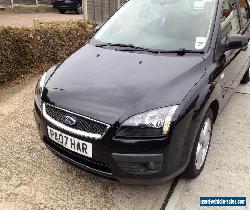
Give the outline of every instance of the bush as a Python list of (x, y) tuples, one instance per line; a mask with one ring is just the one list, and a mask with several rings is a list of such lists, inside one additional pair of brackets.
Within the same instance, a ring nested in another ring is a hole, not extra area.
[(78, 21), (80, 22), (74, 22), (47, 24), (42, 24), (38, 27), (34, 28), (22, 28), (4, 27), (0, 27), (0, 84), (17, 78), (21, 75), (29, 73), (36, 73), (41, 70), (43, 66), (49, 66), (57, 63), (65, 59), (85, 44), (88, 39), (92, 36), (94, 29), (96, 25), (91, 22)]

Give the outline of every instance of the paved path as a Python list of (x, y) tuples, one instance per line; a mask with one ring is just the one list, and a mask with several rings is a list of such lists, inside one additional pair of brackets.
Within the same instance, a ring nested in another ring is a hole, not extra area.
[(221, 210), (244, 209), (250, 209), (249, 203), (250, 193), (250, 84), (246, 85), (241, 85), (238, 89), (237, 93), (233, 96), (230, 102), (219, 116), (216, 122), (211, 146), (206, 164), (203, 172), (196, 180), (188, 181), (184, 179), (180, 180), (167, 206), (166, 210), (198, 210), (196, 209), (208, 210), (212, 207), (199, 207), (199, 198), (202, 196), (224, 196), (248, 197), (248, 207), (245, 208), (239, 207), (234, 208), (230, 207), (224, 207), (211, 208)]
[(64, 21), (74, 21), (83, 19), (83, 17), (82, 15), (74, 14), (75, 13), (67, 14), (62, 14), (58, 13), (54, 12), (56, 13), (27, 13), (23, 14), (7, 13), (0, 13), (0, 27), (1, 25), (6, 26), (19, 26), (17, 27), (24, 26), (34, 26), (34, 19), (36, 19), (43, 22)]
[(1, 147), (0, 158), (0, 209), (5, 210), (18, 209), (16, 210), (39, 209), (75, 209), (130, 209), (147, 210), (160, 208), (170, 187), (170, 182), (162, 185), (150, 186), (132, 186), (108, 183), (101, 179), (90, 175), (64, 162), (52, 154), (39, 139), (32, 113), (33, 105), (33, 95), (36, 82), (34, 78), (29, 85), (23, 86), (16, 86), (7, 90), (1, 91), (0, 98), (0, 143)]

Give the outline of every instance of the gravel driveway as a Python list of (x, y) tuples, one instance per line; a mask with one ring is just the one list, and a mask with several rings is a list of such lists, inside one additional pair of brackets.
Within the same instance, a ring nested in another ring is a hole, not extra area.
[[(0, 159), (0, 209), (10, 210), (15, 209), (20, 210), (35, 209), (103, 209), (141, 209), (149, 210), (152, 209), (160, 209), (171, 186), (171, 181), (162, 185), (150, 186), (133, 186), (110, 183), (104, 180), (88, 174), (66, 163), (55, 156), (47, 149), (40, 139), (36, 127), (33, 115), (33, 98), (35, 85), (38, 78), (35, 78), (26, 85), (20, 85), (4, 90), (0, 90), (0, 142), (1, 146)], [(9, 26), (34, 26), (34, 19), (41, 21), (73, 21), (82, 19), (82, 15), (68, 14), (63, 15), (54, 13), (16, 14), (2, 14), (0, 16), (0, 25)]]
[(44, 22), (61, 21), (75, 21), (83, 19), (83, 15), (71, 14), (48, 13), (38, 13), (24, 14), (4, 13), (0, 13), (0, 25), (9, 26), (19, 26), (17, 27), (24, 26), (34, 26), (34, 19)]
[(105, 182), (104, 180), (90, 175), (67, 164), (52, 154), (40, 140), (36, 127), (32, 111), (33, 109), (33, 96), (37, 77), (27, 85), (13, 87), (6, 90), (0, 90), (0, 142), (1, 146), (0, 159), (0, 209), (4, 209), (8, 210), (15, 209), (33, 209), (75, 209), (141, 209), (160, 209), (161, 206), (167, 194), (171, 184), (170, 182), (162, 185), (150, 186), (131, 186)]

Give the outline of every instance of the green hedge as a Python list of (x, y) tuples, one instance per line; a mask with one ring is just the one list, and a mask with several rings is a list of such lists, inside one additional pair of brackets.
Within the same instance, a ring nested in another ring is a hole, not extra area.
[(34, 28), (22, 28), (4, 27), (0, 27), (0, 84), (15, 79), (20, 76), (29, 73), (36, 73), (44, 68), (57, 63), (65, 59), (85, 44), (85, 43), (92, 35), (96, 25), (91, 22), (78, 21), (80, 22), (73, 22), (49, 24), (42, 24), (38, 27)]

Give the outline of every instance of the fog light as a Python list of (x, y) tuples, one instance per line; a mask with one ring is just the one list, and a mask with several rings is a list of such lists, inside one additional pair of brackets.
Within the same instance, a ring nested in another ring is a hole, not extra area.
[(124, 173), (128, 174), (141, 175), (150, 175), (158, 173), (160, 173), (162, 169), (163, 163), (163, 155), (161, 154), (121, 154), (113, 153), (112, 156), (113, 158), (118, 164)]
[(151, 161), (152, 162), (148, 162), (147, 164), (147, 168), (151, 170), (155, 170), (155, 163)]
[(155, 162), (151, 161), (147, 163), (146, 166), (147, 169), (153, 171), (160, 171), (162, 168), (162, 162)]

